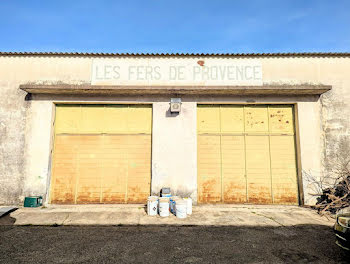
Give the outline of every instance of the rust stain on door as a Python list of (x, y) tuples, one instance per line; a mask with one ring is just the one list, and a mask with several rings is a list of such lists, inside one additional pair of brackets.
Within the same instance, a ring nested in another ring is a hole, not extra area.
[[(97, 105), (91, 106), (80, 106), (57, 106), (51, 190), (51, 203), (63, 203), (67, 204), (78, 203), (143, 203), (150, 193), (151, 163), (151, 116), (152, 110), (150, 106), (110, 106)], [(120, 120), (121, 126), (117, 126), (115, 122), (102, 122), (108, 120)], [(137, 121), (142, 117), (142, 122)], [(72, 119), (71, 110), (74, 114)]]
[(296, 171), (293, 106), (289, 105), (199, 105), (197, 114), (198, 130), (198, 203), (215, 203), (219, 202), (228, 203), (281, 204), (298, 204), (297, 176)]

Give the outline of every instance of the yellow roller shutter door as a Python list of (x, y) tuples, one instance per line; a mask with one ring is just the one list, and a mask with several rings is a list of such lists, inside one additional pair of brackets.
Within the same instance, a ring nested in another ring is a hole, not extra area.
[(198, 202), (203, 203), (214, 203), (221, 202), (225, 203), (284, 204), (298, 204), (298, 198), (294, 130), (293, 107), (288, 105), (199, 105), (197, 115), (198, 139)]
[(52, 167), (51, 190), (51, 203), (65, 203), (69, 204), (80, 203), (143, 203), (150, 193), (151, 165), (151, 139), (152, 107), (145, 105), (58, 105), (56, 108), (54, 149)]

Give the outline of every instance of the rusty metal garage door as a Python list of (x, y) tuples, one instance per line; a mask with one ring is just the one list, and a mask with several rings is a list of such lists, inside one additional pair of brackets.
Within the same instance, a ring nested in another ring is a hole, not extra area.
[(293, 105), (198, 105), (197, 116), (198, 142), (198, 202), (203, 203), (243, 203), (266, 204), (298, 204), (298, 191), (295, 146), (295, 134), (293, 110)]
[(50, 199), (51, 203), (75, 204), (86, 203), (144, 203), (150, 193), (151, 165), (151, 141), (152, 107), (147, 105), (57, 105), (56, 110), (54, 144), (54, 149), (52, 166), (51, 193)]

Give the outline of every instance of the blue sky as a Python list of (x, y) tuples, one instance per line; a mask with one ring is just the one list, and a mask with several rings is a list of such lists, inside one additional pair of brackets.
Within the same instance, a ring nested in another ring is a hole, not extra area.
[(135, 52), (184, 53), (189, 52), (200, 53), (283, 52), (350, 52), (350, 1), (296, 0), (248, 0), (244, 1), (224, 0), (202, 0), (172, 1), (168, 0), (80, 1), (75, 0), (45, 1), (0, 0), (0, 51), (44, 51), (67, 52)]

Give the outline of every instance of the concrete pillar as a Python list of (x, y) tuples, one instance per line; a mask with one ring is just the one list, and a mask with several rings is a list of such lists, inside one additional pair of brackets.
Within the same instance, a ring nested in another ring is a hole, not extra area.
[(320, 181), (323, 173), (322, 168), (322, 156), (323, 150), (321, 144), (321, 132), (320, 109), (319, 103), (309, 102), (298, 102), (298, 111), (300, 142), (300, 151), (302, 167), (303, 190), (304, 196), (304, 203), (307, 205), (313, 205), (317, 202), (316, 197), (317, 196), (311, 195), (319, 192), (313, 182), (315, 180)]
[(196, 103), (192, 102), (182, 102), (181, 111), (179, 114), (172, 114), (169, 109), (170, 105), (170, 98), (168, 102), (159, 102), (153, 103), (153, 120), (152, 143), (152, 194), (158, 193), (162, 187), (170, 187), (173, 194), (184, 196), (191, 196), (195, 203), (197, 199), (197, 160)]

